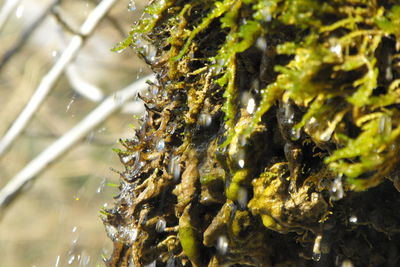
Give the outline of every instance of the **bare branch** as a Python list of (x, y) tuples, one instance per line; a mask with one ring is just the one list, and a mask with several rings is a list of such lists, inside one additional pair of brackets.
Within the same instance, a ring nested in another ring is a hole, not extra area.
[(64, 71), (66, 67), (75, 57), (77, 53), (82, 46), (84, 40), (83, 36), (87, 36), (91, 34), (100, 21), (117, 1), (118, 0), (103, 0), (89, 15), (85, 22), (83, 24), (80, 29), (80, 35), (74, 35), (67, 47), (53, 67), (42, 79), (38, 87), (28, 103), (0, 142), (0, 158), (20, 134), (49, 93), (60, 76)]
[(93, 102), (98, 102), (102, 100), (104, 96), (103, 92), (96, 86), (86, 81), (81, 77), (74, 64), (70, 64), (67, 68), (66, 71), (66, 75), (70, 85), (76, 92)]
[(13, 56), (19, 52), (27, 42), (27, 41), (34, 32), (38, 26), (42, 23), (48, 14), (60, 1), (61, 0), (53, 0), (43, 12), (36, 19), (28, 28), (24, 30), (17, 42), (6, 52), (0, 62), (0, 71), (4, 66), (12, 57)]
[(122, 90), (115, 93), (107, 98), (95, 109), (73, 128), (57, 140), (29, 163), (0, 190), (0, 218), (3, 213), (5, 208), (15, 199), (27, 184), (33, 182), (36, 177), (52, 163), (63, 155), (90, 132), (97, 127), (113, 113), (116, 111), (140, 91), (147, 87), (146, 81), (153, 78), (152, 74), (141, 79)]
[(11, 14), (19, 4), (22, 1), (20, 0), (6, 0), (5, 5), (4, 3), (3, 7), (0, 12), (0, 32), (1, 32), (8, 20)]

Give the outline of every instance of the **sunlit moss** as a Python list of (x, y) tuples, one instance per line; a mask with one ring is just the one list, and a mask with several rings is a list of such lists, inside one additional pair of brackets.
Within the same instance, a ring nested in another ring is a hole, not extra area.
[[(150, 98), (144, 98), (148, 110), (142, 128), (136, 132), (138, 140), (121, 142), (126, 149), (117, 151), (123, 161), (125, 156), (135, 156), (135, 161), (123, 162), (126, 168), (122, 175), (121, 194), (117, 198), (117, 208), (107, 213), (108, 222), (132, 225), (142, 232), (138, 239), (119, 247), (122, 254), (124, 247), (134, 247), (138, 254), (132, 261), (136, 264), (178, 262), (183, 265), (189, 262), (194, 266), (214, 266), (242, 264), (256, 266), (279, 264), (290, 266), (308, 264), (310, 259), (319, 260), (322, 252), (330, 258), (351, 258), (359, 266), (380, 265), (361, 250), (349, 254), (348, 233), (354, 231), (353, 241), (362, 246), (368, 238), (386, 247), (391, 243), (379, 234), (394, 235), (400, 228), (399, 224), (383, 225), (377, 218), (391, 209), (383, 196), (394, 197), (387, 184), (391, 182), (399, 189), (400, 101), (400, 5), (399, 1), (361, 0), (211, 0), (201, 1), (155, 0), (146, 8), (143, 17), (133, 28), (128, 38), (116, 47), (117, 51), (131, 46), (148, 62), (157, 75), (156, 93)], [(353, 213), (371, 208), (375, 213), (359, 224), (371, 227), (374, 233), (348, 223), (348, 219)], [(156, 234), (153, 227), (160, 216), (166, 221), (168, 231)], [(369, 199), (383, 190), (381, 207), (370, 207)], [(384, 258), (386, 250), (376, 245), (374, 251)], [(161, 151), (155, 147), (161, 137), (166, 147)], [(320, 241), (334, 249), (320, 250)], [(337, 242), (329, 238), (337, 234)], [(360, 196), (354, 191), (363, 191)]]

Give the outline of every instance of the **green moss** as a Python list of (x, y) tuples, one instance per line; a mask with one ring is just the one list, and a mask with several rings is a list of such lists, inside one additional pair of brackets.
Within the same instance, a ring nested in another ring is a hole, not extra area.
[[(158, 81), (153, 87), (155, 93), (145, 100), (149, 108), (142, 127), (136, 133), (138, 139), (121, 141), (125, 149), (116, 151), (122, 156), (136, 159), (124, 163), (126, 170), (122, 172), (121, 193), (117, 200), (117, 208), (108, 214), (108, 222), (137, 227), (142, 234), (139, 239), (123, 246), (133, 247), (138, 254), (131, 260), (139, 266), (156, 261), (165, 265), (171, 258), (184, 265), (186, 261), (199, 266), (213, 266), (242, 264), (260, 266), (274, 263), (289, 266), (310, 264), (311, 255), (320, 253), (321, 241), (336, 249), (324, 251), (329, 260), (336, 258), (350, 258), (359, 266), (378, 266), (377, 257), (369, 257), (361, 249), (350, 253), (354, 246), (348, 243), (349, 234), (361, 248), (368, 238), (383, 246), (374, 245), (374, 252), (385, 258), (391, 244), (386, 237), (395, 233), (400, 227), (397, 223), (387, 226), (375, 217), (391, 208), (371, 207), (369, 200), (374, 198), (374, 192), (382, 192), (382, 204), (385, 196), (394, 196), (392, 183), (399, 189), (400, 101), (400, 70), (399, 66), (400, 28), (400, 6), (398, 1), (360, 0), (213, 0), (201, 1), (155, 0), (147, 7), (143, 18), (133, 28), (128, 38), (114, 50), (135, 47), (156, 73)], [(356, 212), (372, 209), (377, 215), (360, 217), (360, 225), (350, 225), (349, 218)], [(166, 221), (168, 231), (159, 233), (154, 232), (154, 224), (161, 216)], [(162, 138), (166, 147), (160, 151), (156, 145)], [(230, 248), (221, 251), (220, 242)], [(281, 251), (292, 251), (284, 255)]]

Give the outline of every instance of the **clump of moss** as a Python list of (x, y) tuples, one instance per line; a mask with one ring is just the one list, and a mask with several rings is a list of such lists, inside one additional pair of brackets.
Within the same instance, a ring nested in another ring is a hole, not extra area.
[(142, 19), (134, 26), (128, 38), (114, 49), (135, 48), (156, 73), (157, 81), (142, 98), (146, 102), (147, 112), (135, 138), (121, 141), (126, 150), (118, 152), (126, 170), (121, 173), (120, 193), (113, 209), (108, 210), (104, 219), (107, 231), (115, 245), (113, 255), (108, 262), (110, 266), (141, 266), (155, 262), (157, 266), (220, 266), (224, 264), (242, 266), (309, 266), (313, 260), (324, 266), (333, 266), (349, 259), (356, 266), (399, 265), (400, 218), (391, 212), (400, 207), (397, 195), (400, 188), (399, 172), (400, 118), (400, 5), (399, 1), (359, 0), (239, 0), (207, 1), (154, 0), (146, 9)]

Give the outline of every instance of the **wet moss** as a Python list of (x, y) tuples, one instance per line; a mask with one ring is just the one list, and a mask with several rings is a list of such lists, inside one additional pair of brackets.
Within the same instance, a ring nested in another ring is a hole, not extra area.
[(400, 264), (400, 225), (397, 215), (389, 211), (400, 208), (396, 195), (400, 189), (399, 167), (400, 119), (399, 105), (400, 71), (400, 1), (332, 0), (235, 0), (207, 1), (154, 0), (146, 9), (142, 19), (133, 28), (128, 38), (114, 49), (133, 47), (152, 68), (158, 80), (142, 98), (146, 102), (147, 112), (135, 138), (120, 141), (125, 148), (117, 151), (125, 168), (121, 175), (120, 193), (115, 199), (115, 208), (103, 212), (106, 228), (115, 245), (113, 255), (107, 263), (111, 266), (142, 266), (155, 262), (157, 266), (319, 266), (334, 266), (348, 260), (356, 266), (396, 266)]

